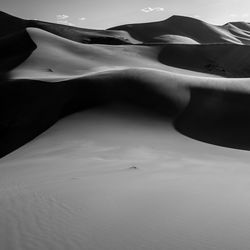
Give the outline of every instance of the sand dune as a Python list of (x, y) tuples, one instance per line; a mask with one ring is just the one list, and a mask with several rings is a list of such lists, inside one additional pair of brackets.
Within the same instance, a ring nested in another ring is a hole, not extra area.
[[(249, 73), (248, 58), (249, 50), (247, 45), (236, 42), (235, 37), (230, 31), (229, 26), (237, 27), (232, 24), (221, 26), (214, 26), (192, 18), (174, 16), (161, 22), (120, 26), (106, 31), (89, 30), (37, 21), (27, 21), (3, 14), (5, 22), (10, 19), (15, 31), (3, 36), (1, 40), (2, 48), (6, 53), (8, 60), (3, 60), (5, 65), (5, 72), (11, 69), (8, 73), (11, 79), (3, 81), (2, 86), (3, 92), (2, 105), (4, 114), (1, 121), (3, 134), (1, 156), (25, 143), (49, 127), (59, 118), (70, 112), (102, 102), (128, 100), (146, 105), (150, 107), (155, 105), (176, 117), (186, 108), (190, 110), (198, 92), (192, 89), (207, 89), (216, 95), (221, 96), (221, 106), (228, 107), (227, 94), (220, 94), (225, 89), (231, 95), (240, 92), (248, 96), (248, 79)], [(215, 132), (213, 136), (201, 134), (197, 126), (203, 131), (203, 125), (190, 125), (197, 112), (191, 108), (193, 115), (184, 115), (178, 121), (177, 129), (193, 138), (225, 146), (240, 148), (248, 148), (248, 144), (243, 138), (241, 143), (241, 136), (237, 137), (237, 144), (233, 138), (225, 140), (218, 138), (224, 134)], [(166, 99), (166, 103), (171, 103), (170, 108), (158, 104), (157, 99), (159, 88), (162, 92), (160, 100)], [(20, 52), (12, 49), (16, 35), (23, 45)], [(40, 117), (50, 106), (56, 107), (49, 111), (48, 119), (40, 123)], [(210, 132), (215, 131), (222, 126), (214, 121), (212, 114), (208, 121), (213, 121)], [(115, 46), (112, 41), (106, 45), (107, 40), (101, 41), (104, 37), (118, 39)], [(172, 97), (179, 100), (182, 108), (175, 108), (180, 104), (170, 101)], [(50, 101), (46, 103), (37, 100), (44, 100), (46, 95)], [(17, 96), (16, 92), (24, 93), (21, 98)], [(97, 39), (95, 44), (91, 40), (93, 35)], [(246, 111), (239, 112), (239, 116), (244, 116)], [(8, 98), (5, 97), (5, 91), (9, 91)], [(242, 30), (237, 33), (242, 35), (246, 31)], [(11, 51), (15, 54), (15, 58), (11, 58)], [(221, 109), (221, 116), (223, 121), (224, 113)], [(119, 39), (129, 42), (122, 44)], [(136, 44), (134, 39), (144, 44)], [(150, 100), (150, 91), (154, 97)], [(160, 39), (160, 43), (156, 42), (155, 38)], [(5, 49), (8, 43), (10, 50)], [(177, 124), (174, 117), (172, 122)], [(206, 113), (206, 106), (202, 112)], [(237, 126), (241, 128), (241, 121)], [(54, 100), (58, 100), (54, 106)], [(243, 123), (247, 123), (246, 117)], [(31, 112), (29, 106), (33, 107)]]
[(124, 30), (128, 32), (132, 37), (138, 40), (146, 43), (157, 42), (162, 42), (162, 39), (159, 40), (159, 36), (167, 34), (184, 36), (193, 40), (199, 43), (232, 43), (241, 44), (241, 41), (232, 34), (227, 30), (219, 26), (212, 25), (193, 18), (181, 16), (173, 16), (163, 21), (143, 24), (133, 24), (118, 26), (109, 29), (114, 30)]
[(46, 81), (57, 81), (57, 77), (67, 79), (67, 77), (76, 77), (91, 73), (104, 71), (122, 67), (136, 67), (156, 69), (161, 69), (166, 71), (190, 75), (205, 76), (211, 76), (192, 70), (186, 70), (179, 67), (173, 67), (160, 62), (158, 59), (160, 55), (165, 49), (164, 45), (147, 46), (131, 45), (128, 46), (124, 45), (111, 46), (99, 44), (92, 45), (79, 43), (60, 37), (39, 29), (29, 28), (27, 30), (30, 36), (36, 44), (37, 48), (25, 62), (11, 72), (13, 78), (17, 79), (22, 78), (30, 78), (41, 79), (46, 78)]
[(250, 32), (250, 27), (249, 23), (245, 22), (232, 22), (228, 23), (222, 26), (222, 27), (233, 26), (238, 28), (245, 33), (246, 33)]
[(99, 44), (107, 44), (111, 45), (128, 44), (138, 43), (138, 41), (134, 39), (125, 31), (119, 31), (99, 30), (87, 29), (75, 27), (70, 27), (63, 25), (53, 23), (41, 22), (43, 21), (26, 20), (26, 27), (34, 28), (38, 28), (49, 32), (62, 37), (78, 42), (82, 43)]
[(250, 27), (248, 23), (234, 22), (216, 26), (190, 17), (174, 16), (160, 22), (122, 25), (104, 30), (91, 30), (34, 20), (25, 20), (0, 12), (0, 144), (0, 224), (0, 248), (5, 250), (84, 249), (181, 249), (211, 249), (222, 250), (249, 249), (249, 173), (250, 79), (249, 49)]

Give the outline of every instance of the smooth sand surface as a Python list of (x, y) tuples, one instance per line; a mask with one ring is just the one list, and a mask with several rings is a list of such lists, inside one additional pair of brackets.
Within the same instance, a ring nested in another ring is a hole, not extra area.
[(219, 147), (193, 140), (176, 132), (164, 117), (151, 114), (133, 107), (108, 106), (90, 110), (72, 115), (62, 120), (37, 138), (1, 160), (0, 174), (0, 245), (5, 249), (116, 249), (218, 249), (223, 250), (248, 249), (250, 244), (249, 232), (250, 208), (250, 176), (249, 163), (250, 157), (248, 152)]

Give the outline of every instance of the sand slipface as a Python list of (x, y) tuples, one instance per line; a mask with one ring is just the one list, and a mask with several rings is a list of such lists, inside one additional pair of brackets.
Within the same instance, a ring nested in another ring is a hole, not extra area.
[(248, 249), (250, 244), (249, 236), (250, 204), (249, 180), (250, 176), (249, 168), (250, 84), (249, 55), (250, 27), (248, 23), (235, 22), (217, 26), (189, 17), (173, 16), (160, 22), (122, 25), (104, 30), (85, 29), (34, 20), (25, 20), (0, 12), (0, 152), (0, 232), (0, 249), (7, 249), (154, 249), (228, 249)]

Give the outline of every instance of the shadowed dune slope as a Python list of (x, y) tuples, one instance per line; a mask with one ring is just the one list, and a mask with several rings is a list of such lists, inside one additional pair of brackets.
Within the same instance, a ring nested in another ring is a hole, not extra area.
[(201, 88), (192, 88), (190, 102), (188, 106), (175, 123), (176, 128), (182, 133), (190, 137), (210, 143), (228, 147), (241, 149), (250, 150), (250, 133), (249, 129), (250, 125), (250, 97), (249, 93), (245, 93), (229, 92), (220, 90)]
[(28, 21), (13, 17), (4, 13), (0, 13), (1, 27), (11, 27), (2, 29), (0, 35), (0, 70), (2, 74), (0, 86), (0, 156), (4, 156), (32, 139), (44, 131), (62, 117), (76, 111), (88, 108), (95, 105), (102, 105), (109, 102), (127, 102), (142, 106), (164, 115), (175, 127), (180, 132), (190, 137), (214, 144), (249, 150), (248, 130), (250, 113), (248, 100), (250, 91), (249, 48), (246, 41), (249, 35), (248, 24), (242, 23), (234, 23), (221, 26), (211, 25), (196, 19), (178, 16), (174, 16), (161, 22), (125, 25), (101, 31), (78, 28), (38, 21)]
[(250, 54), (250, 47), (246, 45), (228, 44), (190, 45), (182, 44), (178, 45), (176, 44), (172, 44), (164, 47), (159, 55), (160, 62), (176, 67), (208, 73), (219, 75), (226, 77), (250, 77), (250, 62), (249, 58)]
[[(32, 52), (36, 47), (35, 43), (31, 40), (26, 30), (22, 30), (18, 32), (16, 32), (8, 36), (7, 35), (2, 38), (0, 38), (0, 73), (2, 74), (7, 72), (12, 69), (13, 69), (21, 63), (30, 56)], [(18, 42), (19, 40), (18, 45), (17, 44), (17, 40)]]
[(16, 67), (17, 66), (30, 56), (31, 53), (36, 47), (35, 43), (32, 41), (25, 28), (25, 24), (24, 20), (17, 18), (2, 12), (0, 12), (0, 74), (3, 74)]
[(25, 22), (26, 21), (22, 19), (8, 14), (1, 11), (0, 12), (0, 24), (1, 28), (0, 31), (0, 36), (1, 38), (7, 35), (8, 36), (12, 34), (13, 33), (18, 32), (25, 29), (26, 25)]

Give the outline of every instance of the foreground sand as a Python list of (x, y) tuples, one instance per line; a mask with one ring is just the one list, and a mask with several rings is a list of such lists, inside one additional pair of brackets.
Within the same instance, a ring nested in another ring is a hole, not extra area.
[(219, 147), (196, 141), (177, 133), (162, 116), (154, 115), (133, 107), (109, 106), (75, 114), (62, 120), (33, 141), (1, 160), (0, 174), (0, 244), (3, 249), (105, 249), (109, 250), (114, 249), (218, 249), (223, 250), (248, 249), (250, 244), (249, 233), (250, 186), (249, 153), (242, 151)]

